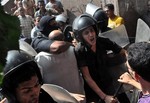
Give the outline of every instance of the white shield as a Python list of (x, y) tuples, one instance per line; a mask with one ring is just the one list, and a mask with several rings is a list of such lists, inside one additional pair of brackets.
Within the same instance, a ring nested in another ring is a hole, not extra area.
[(137, 22), (136, 34), (135, 41), (136, 42), (149, 41), (150, 39), (150, 29), (148, 25), (141, 19), (139, 18)]
[(88, 3), (86, 7), (86, 13), (87, 13), (93, 16), (95, 12), (99, 9), (101, 9), (101, 8), (97, 6), (92, 4), (93, 3)]
[(122, 47), (124, 47), (128, 45), (130, 43), (129, 40), (126, 29), (124, 25), (120, 25), (119, 27), (113, 29), (103, 33), (99, 34), (99, 36), (103, 36), (110, 39), (110, 40), (115, 42)]
[(30, 46), (32, 45), (30, 45), (24, 41), (23, 40), (19, 40), (19, 46), (20, 50), (22, 50), (31, 55), (32, 56), (36, 56), (37, 54), (37, 52)]
[(56, 102), (61, 103), (79, 103), (67, 90), (59, 86), (51, 84), (43, 84), (42, 87)]

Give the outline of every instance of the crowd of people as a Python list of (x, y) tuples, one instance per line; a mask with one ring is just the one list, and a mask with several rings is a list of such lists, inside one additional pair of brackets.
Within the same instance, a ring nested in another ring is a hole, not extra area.
[[(67, 16), (64, 14), (64, 10), (61, 1), (54, 0), (50, 0), (47, 2), (43, 0), (14, 0), (16, 6), (11, 9), (15, 12), (12, 14), (18, 16), (20, 23), (21, 33), (19, 39), (23, 40), (31, 45), (34, 50), (38, 53), (35, 57), (28, 54), (27, 51), (17, 50), (12, 50), (8, 52), (6, 59), (6, 64), (3, 71), (4, 75), (2, 82), (1, 89), (2, 87), (1, 93), (5, 98), (0, 103), (6, 103), (6, 99), (8, 103), (57, 103), (58, 101), (53, 98), (53, 95), (49, 95), (49, 93), (40, 87), (44, 84), (55, 84), (62, 87), (70, 92), (71, 97), (72, 95), (80, 103), (130, 103), (130, 100), (125, 91), (120, 93), (119, 92), (114, 96), (115, 92), (116, 92), (112, 85), (112, 77), (109, 71), (107, 63), (108, 61), (108, 51), (112, 51), (114, 54), (118, 54), (127, 59), (126, 63), (128, 70), (118, 78), (119, 82), (131, 85), (138, 89), (141, 93), (138, 103), (149, 103), (150, 101), (149, 89), (150, 85), (149, 68), (150, 62), (150, 58), (149, 54), (150, 44), (147, 42), (134, 43), (129, 46), (127, 50), (108, 38), (102, 37), (99, 34), (107, 31), (117, 27), (125, 23), (124, 22), (123, 18), (114, 14), (114, 4), (107, 4), (104, 9), (98, 8), (92, 16), (90, 13), (85, 13), (80, 15), (75, 18), (72, 25), (69, 24)], [(76, 96), (71, 93), (77, 94)]]

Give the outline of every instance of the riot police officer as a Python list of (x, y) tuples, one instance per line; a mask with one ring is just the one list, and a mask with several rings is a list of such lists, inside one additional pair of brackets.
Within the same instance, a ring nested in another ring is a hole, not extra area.
[(114, 97), (109, 95), (113, 95), (115, 89), (111, 88), (112, 82), (111, 84), (112, 79), (107, 68), (107, 50), (111, 50), (116, 54), (118, 53), (125, 56), (125, 50), (115, 43), (107, 38), (102, 37), (98, 37), (99, 30), (97, 25), (97, 21), (91, 16), (87, 14), (83, 14), (75, 18), (75, 19), (73, 23), (73, 31), (75, 35), (75, 38), (79, 41), (78, 46), (77, 46), (75, 51), (78, 63), (78, 65), (81, 71), (84, 78), (85, 84), (84, 88), (86, 93), (87, 103), (93, 102), (97, 102), (100, 100), (106, 103), (115, 103), (116, 101)]
[(42, 81), (42, 77), (40, 73), (40, 71), (37, 65), (32, 58), (33, 57), (22, 51), (15, 50), (11, 50), (10, 52), (9, 50), (6, 60), (7, 60), (6, 64), (4, 68), (4, 77), (2, 81), (2, 91), (1, 91), (4, 97), (6, 97), (8, 101), (8, 103), (46, 103), (56, 103), (52, 98), (45, 90), (41, 89)]

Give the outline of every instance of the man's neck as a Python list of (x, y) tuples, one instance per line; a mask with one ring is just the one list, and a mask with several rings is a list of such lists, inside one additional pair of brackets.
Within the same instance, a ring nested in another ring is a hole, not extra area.
[(147, 95), (150, 94), (150, 82), (143, 80), (145, 81), (140, 81), (142, 89), (142, 91), (143, 95)]
[(110, 18), (110, 19), (114, 19), (116, 16), (114, 13)]

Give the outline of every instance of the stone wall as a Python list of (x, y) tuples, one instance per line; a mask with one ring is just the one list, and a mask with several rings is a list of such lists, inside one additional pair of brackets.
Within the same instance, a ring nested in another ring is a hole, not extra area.
[(109, 3), (113, 3), (115, 7), (115, 14), (119, 15), (123, 17), (125, 21), (125, 24), (128, 34), (129, 37), (134, 39), (134, 38), (136, 34), (137, 19), (147, 11), (147, 1), (149, 0), (61, 0), (63, 4), (67, 14), (69, 16), (71, 23), (74, 19), (74, 18), (80, 14), (84, 13), (85, 12), (86, 4), (90, 2), (102, 8), (103, 8), (105, 4)]
[[(68, 16), (70, 19), (70, 23), (71, 25), (75, 17), (85, 12), (86, 6), (87, 4), (91, 2), (92, 3), (95, 5), (100, 7), (103, 8), (105, 4), (109, 3), (113, 3), (115, 7), (115, 13), (118, 15), (122, 16), (124, 18), (125, 22), (125, 24), (128, 34), (129, 37), (135, 37), (136, 31), (137, 19), (147, 11), (147, 0), (61, 0), (61, 1), (64, 6), (65, 12)], [(13, 0), (9, 0), (9, 4), (8, 2), (5, 8), (8, 12), (10, 11), (10, 7), (13, 7)]]
[(147, 10), (147, 0), (120, 0), (118, 1), (119, 9), (119, 14), (123, 17), (125, 21), (125, 25), (129, 36), (131, 37), (135, 37), (136, 33), (136, 31), (137, 19), (141, 17), (141, 15), (143, 15)]

